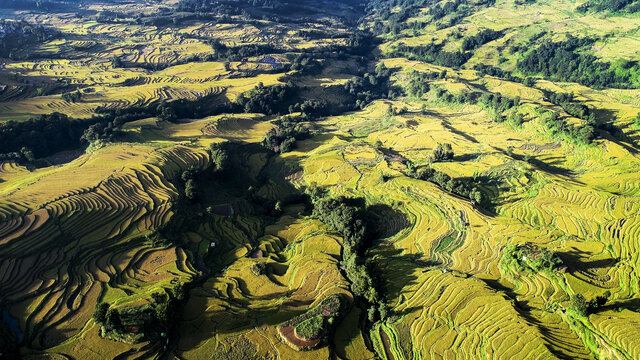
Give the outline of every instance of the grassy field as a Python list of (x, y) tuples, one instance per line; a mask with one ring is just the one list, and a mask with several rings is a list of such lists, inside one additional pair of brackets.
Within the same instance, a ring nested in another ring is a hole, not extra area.
[[(493, 5), (473, 1), (436, 20), (428, 8), (417, 8), (401, 21), (407, 28), (379, 32), (380, 41), (366, 58), (329, 47), (347, 44), (348, 25), (332, 15), (348, 8), (328, 9), (307, 23), (266, 18), (247, 18), (247, 14), (202, 19), (195, 16), (156, 26), (143, 21), (176, 4), (92, 4), (77, 17), (58, 12), (18, 11), (4, 15), (43, 25), (64, 34), (26, 46), (11, 58), (1, 58), (0, 122), (59, 112), (84, 121), (94, 116), (98, 107), (114, 110), (196, 100), (214, 94), (216, 101), (237, 102), (248, 90), (295, 84), (301, 100), (326, 99), (331, 114), (295, 121), (299, 108), (289, 108), (290, 118), (243, 109), (169, 122), (153, 116), (123, 123), (116, 138), (54, 156), (64, 160), (38, 167), (0, 160), (0, 311), (17, 320), (22, 355), (79, 358), (152, 358), (161, 354), (187, 359), (556, 359), (634, 359), (640, 356), (636, 332), (639, 319), (640, 139), (636, 117), (640, 110), (640, 89), (594, 88), (522, 73), (517, 64), (537, 41), (591, 36), (597, 39), (585, 52), (603, 61), (639, 60), (637, 14), (576, 12), (576, 2), (542, 0), (520, 5), (500, 0)], [(332, 197), (362, 198), (376, 236), (357, 255), (375, 277), (381, 296), (375, 305), (356, 295), (345, 257), (347, 238), (314, 215), (305, 193), (317, 189)], [(145, 305), (156, 306), (157, 293), (168, 293), (178, 284), (189, 284), (176, 316), (158, 337), (134, 345), (106, 339), (93, 315), (96, 303), (105, 302), (119, 310)], [(326, 335), (326, 343), (305, 352), (293, 350), (279, 332), (279, 327), (339, 293), (349, 306)], [(470, 51), (463, 66), (445, 66), (418, 59), (385, 56), (402, 42), (410, 47), (445, 42), (442, 51), (459, 51), (464, 40), (485, 29), (504, 31), (501, 36)], [(381, 85), (372, 75), (381, 63), (393, 71), (383, 95), (373, 96), (346, 111), (336, 111), (347, 98), (357, 75), (373, 86)], [(519, 263), (535, 261), (545, 249), (555, 253), (563, 266), (533, 271), (504, 267), (505, 249), (515, 245), (536, 249)], [(544, 116), (553, 112), (566, 129), (595, 123), (593, 139), (582, 143), (566, 132), (552, 131)], [(578, 116), (548, 96), (552, 93), (573, 93), (573, 103), (586, 105), (594, 115), (592, 121)], [(262, 45), (265, 49), (234, 59), (217, 58), (216, 43), (231, 47)], [(516, 105), (499, 113), (477, 99), (488, 95), (519, 99)], [(295, 131), (291, 151), (267, 146), (266, 138), (284, 136), (288, 120)], [(484, 201), (473, 200), (449, 183), (433, 180), (445, 176), (472, 185)], [(312, 49), (320, 60), (319, 70), (295, 68)], [(492, 76), (472, 69), (477, 64), (493, 65), (513, 76)], [(576, 299), (581, 294), (587, 303), (607, 294), (605, 303), (579, 311)], [(451, 144), (452, 157), (438, 162), (433, 151), (441, 144)], [(200, 200), (185, 200), (188, 184), (196, 178)], [(215, 161), (216, 148), (228, 146), (226, 170)], [(410, 93), (419, 73), (429, 90)], [(279, 70), (259, 61), (268, 54), (283, 65)], [(360, 28), (374, 28), (375, 15), (365, 18)], [(79, 99), (67, 102), (62, 95), (79, 91)], [(420, 171), (429, 168), (438, 175), (421, 179)], [(394, 87), (405, 89), (402, 95), (387, 96)], [(118, 21), (97, 16), (119, 14)], [(20, 58), (20, 51), (32, 53), (32, 58)], [(114, 67), (114, 56), (123, 63)]]

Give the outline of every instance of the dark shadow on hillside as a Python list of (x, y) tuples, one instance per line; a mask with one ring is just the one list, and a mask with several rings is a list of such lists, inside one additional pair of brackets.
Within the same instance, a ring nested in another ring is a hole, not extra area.
[(473, 161), (479, 158), (479, 157), (483, 155), (482, 153), (466, 153), (468, 154), (455, 155), (452, 161), (457, 162)]
[(512, 154), (508, 153), (506, 150), (499, 147), (495, 147), (493, 148), (512, 158), (519, 161), (526, 161), (541, 171), (560, 176), (568, 178), (575, 182), (582, 184), (584, 184), (572, 178), (577, 174), (572, 170), (558, 165), (564, 163), (564, 158), (559, 156), (548, 158), (547, 161), (543, 161), (532, 156), (527, 160), (524, 155)]
[(375, 239), (374, 244), (380, 239), (383, 239), (391, 237), (397, 234), (409, 226), (410, 224), (408, 219), (404, 213), (385, 204), (375, 204), (366, 207), (367, 225), (371, 232), (371, 236)]
[(476, 138), (462, 131), (457, 129), (451, 125), (451, 124), (448, 120), (444, 119), (442, 122), (443, 127), (455, 134), (458, 135), (471, 142), (474, 143), (478, 144), (479, 142)]
[(619, 261), (619, 259), (610, 258), (591, 261), (586, 261), (591, 255), (591, 254), (579, 251), (575, 249), (567, 252), (560, 252), (556, 253), (567, 267), (569, 272), (573, 273), (578, 271), (587, 272), (598, 269), (615, 267)]
[(384, 297), (388, 301), (392, 301), (398, 298), (402, 293), (404, 288), (411, 285), (416, 284), (417, 278), (416, 274), (421, 271), (427, 271), (440, 264), (439, 263), (425, 259), (423, 254), (404, 254), (404, 250), (396, 248), (391, 242), (385, 242), (368, 251), (369, 256), (372, 260), (370, 263), (373, 270), (381, 281), (381, 287)]
[(610, 310), (616, 311), (621, 309), (625, 309), (636, 312), (640, 312), (640, 299), (636, 298), (637, 299), (619, 300), (621, 301), (610, 302), (606, 305), (600, 308), (598, 312), (602, 312)]
[[(514, 305), (513, 307), (520, 316), (529, 324), (537, 328), (542, 335), (543, 340), (547, 343), (552, 344), (561, 344), (566, 343), (566, 340), (553, 335), (552, 331), (546, 328), (544, 324), (530, 313), (534, 308), (530, 306), (528, 301), (521, 301), (517, 299), (517, 295), (513, 290), (502, 285), (497, 280), (485, 279), (480, 279), (488, 285), (489, 287), (497, 292), (502, 293), (508, 298), (512, 300)], [(557, 357), (564, 360), (573, 360), (574, 358), (566, 354), (557, 351), (547, 346), (547, 349)]]

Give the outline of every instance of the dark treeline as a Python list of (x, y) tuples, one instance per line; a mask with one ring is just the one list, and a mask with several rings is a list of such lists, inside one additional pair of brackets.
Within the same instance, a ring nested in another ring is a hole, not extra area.
[(167, 103), (163, 101), (156, 106), (115, 109), (96, 108), (96, 115), (88, 119), (73, 119), (64, 114), (54, 113), (23, 121), (8, 121), (0, 124), (0, 159), (11, 159), (26, 163), (31, 163), (36, 159), (48, 156), (60, 151), (79, 148), (83, 143), (89, 143), (95, 141), (113, 141), (118, 133), (118, 128), (125, 123), (141, 119), (157, 116), (160, 120), (171, 121), (176, 121), (181, 118), (197, 118), (220, 114), (226, 112), (232, 112), (238, 109), (236, 104), (226, 102), (216, 103), (217, 95), (210, 95), (194, 101), (178, 100)]
[(431, 90), (430, 82), (437, 79), (444, 79), (447, 73), (446, 70), (439, 73), (435, 72), (421, 72), (413, 70), (410, 74), (410, 78), (407, 87), (407, 94), (411, 96), (421, 97), (427, 93)]
[(350, 110), (361, 109), (374, 100), (384, 98), (392, 99), (402, 94), (402, 90), (396, 87), (392, 87), (390, 83), (390, 78), (396, 69), (387, 68), (383, 63), (376, 67), (375, 72), (371, 73), (366, 73), (361, 76), (356, 76), (349, 80), (343, 87), (351, 99), (346, 99), (346, 107)]
[(46, 28), (41, 25), (36, 25), (23, 21), (0, 21), (0, 27), (4, 29), (4, 37), (0, 38), (0, 56), (4, 57), (8, 57), (14, 60), (22, 60), (30, 58), (31, 54), (23, 50), (29, 45), (40, 43), (54, 38), (59, 35), (59, 32), (49, 28)]
[(578, 38), (570, 36), (566, 41), (558, 42), (547, 41), (535, 49), (526, 54), (525, 58), (517, 62), (518, 69), (525, 73), (532, 74), (540, 74), (553, 80), (575, 82), (596, 88), (605, 88), (609, 87), (622, 88), (631, 88), (637, 86), (640, 70), (638, 64), (634, 62), (626, 62), (616, 66), (603, 61), (592, 55), (577, 53), (578, 50), (592, 44), (596, 40), (589, 38)]
[(340, 234), (343, 238), (341, 267), (351, 284), (351, 290), (358, 300), (362, 301), (367, 308), (369, 321), (375, 321), (380, 318), (384, 320), (388, 315), (388, 307), (385, 302), (380, 287), (381, 280), (375, 275), (374, 266), (366, 258), (366, 250), (370, 247), (374, 235), (367, 223), (367, 219), (373, 218), (368, 215), (364, 199), (360, 198), (355, 199), (343, 197), (334, 198), (324, 197), (319, 189), (311, 189), (310, 194), (314, 208), (313, 215), (322, 221), (332, 230)]
[[(428, 23), (425, 21), (406, 22), (406, 20), (419, 14), (420, 9), (434, 2), (433, 0), (397, 0), (393, 1), (383, 0), (375, 0), (369, 2), (367, 6), (367, 12), (375, 14), (375, 21), (372, 30), (374, 34), (379, 35), (389, 33), (397, 34), (405, 29), (412, 28), (418, 30), (423, 28)], [(401, 9), (398, 11), (391, 11), (397, 8)]]
[(599, 12), (606, 11), (616, 12), (635, 13), (640, 11), (640, 2), (633, 0), (590, 0), (578, 6), (576, 9), (581, 12), (585, 12), (591, 10)]
[(504, 79), (510, 81), (521, 83), (528, 87), (534, 87), (536, 83), (535, 78), (529, 77), (524, 78), (514, 75), (510, 72), (494, 66), (483, 64), (477, 64), (472, 68), (476, 71), (481, 75), (488, 75)]
[(202, 61), (216, 61), (220, 60), (235, 61), (241, 61), (249, 57), (260, 56), (266, 54), (271, 54), (282, 53), (282, 50), (274, 46), (266, 44), (258, 44), (235, 46), (233, 47), (225, 45), (218, 40), (212, 40), (208, 42), (214, 51), (214, 54), (209, 54)]
[(540, 118), (543, 124), (553, 136), (560, 136), (575, 143), (584, 144), (590, 144), (595, 138), (595, 130), (593, 126), (589, 124), (577, 125), (578, 126), (568, 124), (566, 120), (558, 116), (556, 112), (546, 110), (540, 113)]
[(462, 0), (454, 0), (445, 2), (444, 6), (438, 4), (430, 8), (428, 14), (431, 15), (433, 20), (438, 20), (448, 15), (456, 12), (460, 6), (466, 2)]
[(441, 188), (446, 191), (468, 199), (472, 201), (476, 204), (486, 208), (490, 208), (491, 204), (488, 197), (484, 196), (480, 189), (481, 182), (480, 179), (476, 180), (466, 179), (456, 179), (451, 177), (445, 173), (428, 166), (417, 169), (412, 162), (407, 162), (408, 171), (407, 175), (414, 178), (436, 184)]
[(308, 116), (296, 116), (286, 115), (274, 122), (277, 127), (269, 131), (264, 138), (262, 144), (266, 148), (277, 153), (285, 153), (294, 149), (296, 141), (304, 139), (309, 137), (311, 132)]
[(481, 30), (478, 34), (468, 37), (464, 38), (462, 45), (462, 50), (464, 51), (473, 50), (487, 43), (500, 38), (505, 34), (501, 31), (497, 31), (489, 29)]
[[(504, 113), (511, 109), (517, 108), (520, 103), (520, 98), (510, 98), (499, 94), (472, 92), (465, 92), (455, 95), (442, 88), (434, 88), (435, 97), (443, 101), (457, 103), (468, 103), (480, 105), (485, 109), (492, 120), (496, 122), (503, 122), (507, 121), (516, 127), (521, 126), (524, 120), (523, 116), (515, 111), (511, 111), (506, 117)], [(574, 125), (570, 124), (563, 118), (559, 117), (556, 112), (548, 110), (543, 110), (539, 112), (541, 122), (552, 136), (558, 136), (578, 144), (590, 144), (595, 138), (595, 129), (592, 121), (595, 122), (595, 118), (591, 116), (587, 109), (586, 117), (587, 123), (579, 125)], [(572, 111), (580, 112), (584, 111), (581, 105), (564, 103)], [(564, 95), (559, 98), (565, 99)]]
[(560, 106), (569, 114), (580, 119), (585, 120), (591, 125), (593, 125), (596, 123), (595, 118), (595, 113), (591, 112), (590, 108), (583, 104), (574, 100), (573, 94), (568, 93), (564, 93), (546, 92), (546, 95), (550, 102), (559, 106)]
[[(307, 21), (317, 16), (318, 8), (314, 6), (315, 2), (311, 0), (300, 0), (296, 1), (278, 0), (180, 0), (176, 7), (177, 11), (221, 14), (231, 16), (236, 16), (241, 15), (248, 18), (260, 19), (280, 22), (291, 21)], [(351, 6), (351, 10), (339, 16), (343, 21), (350, 22), (354, 22), (364, 11), (364, 1), (360, 0), (349, 0), (340, 2)]]
[(57, 113), (48, 114), (26, 121), (8, 121), (0, 124), (0, 160), (7, 159), (33, 161), (37, 158), (45, 157), (59, 151), (73, 149), (80, 146), (81, 137), (87, 126), (92, 125), (92, 121), (86, 121), (74, 120), (63, 114)]
[(257, 87), (245, 93), (240, 94), (237, 100), (237, 104), (247, 113), (262, 113), (267, 115), (284, 114), (289, 110), (289, 106), (293, 105), (297, 98), (297, 87), (291, 83), (283, 85), (277, 85), (265, 87), (261, 82)]

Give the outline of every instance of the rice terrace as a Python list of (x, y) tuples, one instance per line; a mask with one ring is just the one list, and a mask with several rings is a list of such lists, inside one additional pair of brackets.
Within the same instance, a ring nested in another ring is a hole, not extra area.
[(640, 359), (640, 0), (0, 0), (0, 359), (92, 360), (101, 359), (429, 360), (434, 359)]

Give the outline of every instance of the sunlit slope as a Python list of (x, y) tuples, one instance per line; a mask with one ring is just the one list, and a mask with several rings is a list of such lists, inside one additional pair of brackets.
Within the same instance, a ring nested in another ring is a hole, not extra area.
[(174, 248), (152, 248), (140, 235), (167, 222), (171, 215), (169, 203), (177, 196), (176, 189), (168, 180), (190, 167), (207, 167), (209, 160), (205, 152), (178, 146), (161, 149), (130, 145), (107, 147), (63, 166), (32, 172), (9, 173), (2, 185), (3, 194), (2, 211), (2, 281), (0, 285), (4, 299), (16, 303), (9, 309), (21, 322), (27, 341), (36, 348), (46, 348), (74, 335), (84, 328), (99, 298), (117, 303), (145, 297), (145, 293), (174, 279), (187, 279), (196, 273), (182, 250)]
[[(409, 112), (399, 115), (385, 115), (385, 103), (377, 103), (360, 112), (327, 119), (322, 124), (327, 133), (299, 144), (301, 151), (290, 156), (304, 156), (304, 182), (330, 188), (332, 193), (366, 197), (371, 203), (386, 203), (401, 211), (406, 219), (389, 220), (392, 235), (379, 250), (372, 250), (389, 284), (391, 297), (397, 315), (374, 329), (379, 355), (392, 350), (396, 358), (437, 358), (442, 357), (473, 358), (488, 353), (489, 357), (546, 358), (551, 357), (592, 358), (591, 351), (585, 347), (583, 336), (570, 328), (555, 304), (568, 307), (570, 295), (579, 293), (591, 298), (608, 290), (623, 304), (637, 293), (637, 258), (634, 249), (637, 190), (635, 173), (638, 163), (633, 144), (610, 138), (599, 140), (592, 146), (574, 145), (547, 136), (535, 116), (517, 130), (507, 123), (497, 124), (490, 121), (482, 109), (473, 105), (441, 103), (427, 95), (424, 100), (416, 99), (388, 103), (396, 109), (406, 105)], [(431, 150), (443, 142), (452, 143), (458, 161), (432, 164), (453, 177), (492, 176), (499, 182), (485, 189), (495, 195), (496, 214), (480, 211), (467, 200), (450, 195), (433, 184), (407, 178), (403, 158), (418, 164), (426, 163)], [(541, 275), (511, 280), (500, 271), (498, 264), (503, 246), (531, 242), (557, 251), (568, 267), (561, 282)], [(613, 335), (623, 321), (603, 325), (600, 314), (589, 317), (600, 348), (623, 357), (633, 351), (624, 335)], [(462, 78), (510, 96), (519, 96), (532, 107), (550, 107), (555, 105), (540, 101), (535, 89), (460, 72)], [(454, 76), (441, 84), (454, 91), (458, 87), (470, 88)], [(590, 90), (600, 98), (591, 104), (601, 105), (615, 92)], [(478, 287), (474, 294), (487, 294), (472, 300), (463, 294), (471, 287)], [(463, 330), (471, 322), (479, 324), (470, 331)], [(527, 340), (520, 345), (508, 336)], [(427, 114), (420, 113), (421, 104), (427, 105)], [(420, 68), (416, 63), (409, 62), (407, 68)], [(397, 64), (405, 66), (402, 60), (392, 60)], [(434, 295), (442, 285), (443, 294)], [(527, 155), (535, 161), (522, 161)]]

